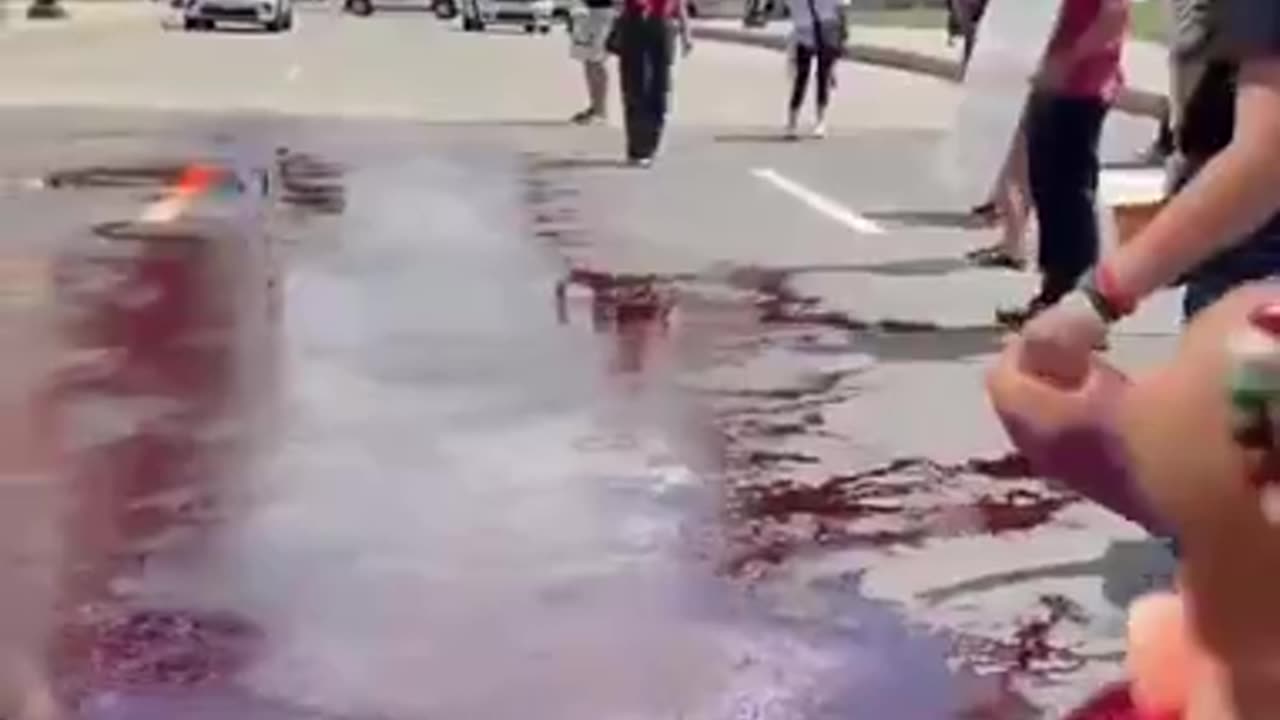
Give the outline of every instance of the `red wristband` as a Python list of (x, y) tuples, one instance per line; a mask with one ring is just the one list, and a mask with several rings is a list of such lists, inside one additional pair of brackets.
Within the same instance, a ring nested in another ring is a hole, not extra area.
[(1139, 300), (1136, 296), (1125, 292), (1117, 281), (1114, 274), (1106, 263), (1099, 263), (1094, 272), (1095, 288), (1115, 310), (1121, 317), (1131, 315), (1137, 308)]

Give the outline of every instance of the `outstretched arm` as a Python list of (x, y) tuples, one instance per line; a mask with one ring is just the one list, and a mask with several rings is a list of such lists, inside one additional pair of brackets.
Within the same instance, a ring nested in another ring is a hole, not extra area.
[(1129, 243), (1122, 246), (1106, 261), (1119, 287), (1132, 297), (1145, 297), (1218, 252), (1241, 242), (1280, 210), (1280, 58), (1248, 61), (1242, 66), (1237, 102), (1237, 119), (1233, 138), (1229, 146), (1212, 159), (1182, 191), (1173, 197), (1160, 214)]

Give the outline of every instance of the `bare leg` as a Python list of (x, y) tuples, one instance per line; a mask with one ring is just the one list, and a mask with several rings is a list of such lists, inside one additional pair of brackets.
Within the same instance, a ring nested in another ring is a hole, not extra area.
[[(979, 266), (1020, 269), (1026, 264), (1028, 251), (1025, 238), (1031, 215), (1026, 148), (1023, 136), (1019, 134), (989, 199), (990, 211), (993, 220), (998, 220), (1001, 228), (1000, 238), (994, 245), (978, 248), (968, 253), (966, 257)], [(986, 208), (980, 208), (985, 215)]]
[(609, 81), (607, 64), (603, 62), (588, 61), (583, 63), (589, 99), (589, 109), (599, 117), (606, 117), (607, 111), (608, 85)]
[(1020, 134), (997, 190), (995, 202), (1001, 217), (1001, 237), (999, 246), (1008, 257), (1022, 261), (1026, 260), (1027, 251), (1025, 238), (1030, 214), (1030, 205), (1027, 174), (1027, 162), (1025, 141)]

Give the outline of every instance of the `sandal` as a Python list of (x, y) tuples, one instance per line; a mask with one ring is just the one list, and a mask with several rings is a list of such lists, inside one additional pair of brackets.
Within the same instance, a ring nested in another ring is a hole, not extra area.
[(1023, 270), (1027, 264), (1025, 259), (1015, 257), (999, 246), (991, 246), (974, 250), (966, 253), (965, 258), (977, 267), (1016, 270)]

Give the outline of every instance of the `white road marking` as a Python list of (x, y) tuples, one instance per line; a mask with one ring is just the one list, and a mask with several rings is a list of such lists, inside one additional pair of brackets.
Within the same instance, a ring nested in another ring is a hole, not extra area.
[(877, 223), (857, 213), (845, 206), (815, 191), (810, 189), (770, 168), (758, 168), (751, 171), (755, 177), (772, 185), (802, 202), (821, 214), (857, 232), (867, 234), (884, 234), (885, 230)]
[(302, 72), (302, 68), (299, 64), (294, 64), (287, 69), (285, 77), (287, 81), (293, 82), (299, 78)]

